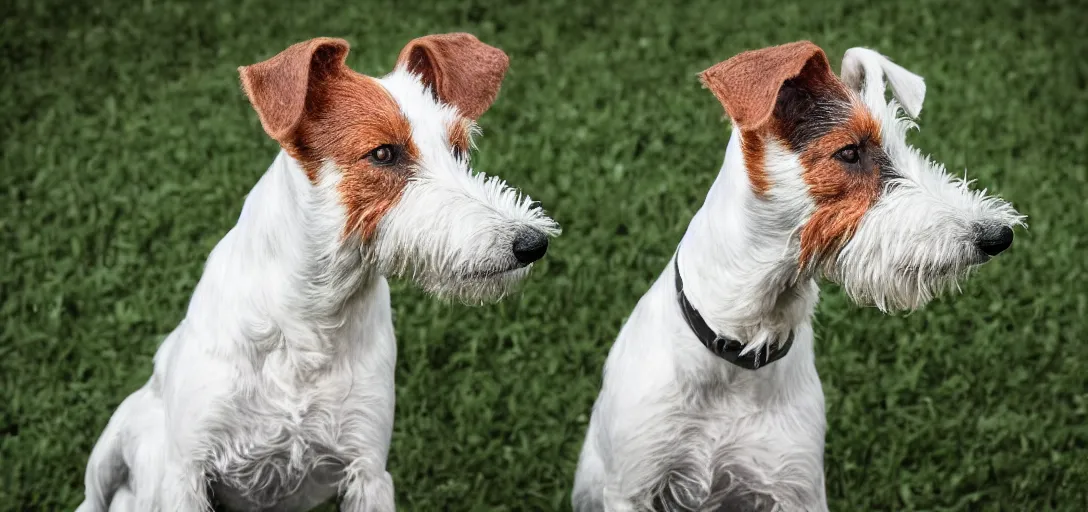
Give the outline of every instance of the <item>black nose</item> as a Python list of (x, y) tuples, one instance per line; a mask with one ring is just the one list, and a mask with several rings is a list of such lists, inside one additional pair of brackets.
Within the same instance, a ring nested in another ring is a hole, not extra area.
[(513, 252), (517, 260), (523, 264), (528, 264), (538, 260), (544, 256), (547, 251), (548, 245), (548, 238), (546, 234), (540, 231), (533, 229), (524, 229), (517, 234), (513, 244)]
[(1013, 241), (1013, 230), (1007, 226), (1002, 225), (1000, 226), (976, 226), (976, 246), (983, 252), (991, 256), (996, 256), (1010, 247)]

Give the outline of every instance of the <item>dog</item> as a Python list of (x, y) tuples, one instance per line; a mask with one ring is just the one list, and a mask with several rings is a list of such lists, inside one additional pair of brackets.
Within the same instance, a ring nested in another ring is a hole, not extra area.
[(353, 71), (345, 63), (350, 44), (341, 38), (317, 38), (295, 44), (267, 60), (239, 68), (242, 86), (266, 133), (281, 146), (278, 155), (247, 197), (237, 223), (212, 250), (183, 320), (156, 351), (151, 379), (118, 407), (90, 455), (85, 477), (86, 496), (79, 512), (178, 510), (208, 510), (214, 502), (231, 510), (302, 511), (337, 497), (343, 511), (393, 511), (394, 486), (386, 467), (394, 414), (394, 371), (396, 348), (387, 277), (406, 276), (436, 296), (477, 305), (506, 296), (546, 252), (549, 238), (560, 233), (557, 224), (535, 203), (500, 179), (473, 172), (469, 160), (479, 117), (493, 104), (508, 67), (508, 55), (464, 32), (414, 38), (401, 52), (393, 72), (376, 79)]
[[(665, 269), (641, 299), (621, 329), (604, 365), (602, 390), (596, 400), (579, 459), (571, 499), (576, 512), (648, 510), (673, 511), (827, 510), (823, 465), (825, 433), (824, 397), (814, 362), (812, 317), (818, 297), (817, 280), (837, 282), (859, 305), (874, 305), (884, 311), (915, 310), (1011, 245), (1014, 228), (1026, 220), (1008, 202), (971, 189), (905, 141), (924, 99), (925, 81), (874, 50), (858, 47), (845, 52), (840, 76), (834, 75), (823, 50), (807, 40), (741, 53), (700, 73), (700, 80), (719, 100), (734, 125), (719, 174)], [(886, 81), (895, 99), (886, 100)]]

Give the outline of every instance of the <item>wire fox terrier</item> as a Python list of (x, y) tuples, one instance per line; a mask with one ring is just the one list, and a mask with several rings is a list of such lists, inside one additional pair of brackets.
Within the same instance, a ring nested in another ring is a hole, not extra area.
[[(827, 510), (823, 466), (825, 431), (824, 396), (814, 363), (812, 317), (818, 296), (817, 278), (838, 282), (855, 302), (888, 311), (917, 309), (945, 289), (952, 288), (974, 268), (1010, 246), (1014, 227), (1024, 220), (1006, 201), (969, 189), (969, 182), (953, 177), (906, 142), (907, 130), (919, 113), (926, 88), (922, 79), (868, 48), (850, 49), (843, 58), (841, 78), (834, 75), (822, 49), (804, 41), (742, 53), (703, 72), (699, 77), (723, 105), (734, 125), (721, 170), (701, 209), (695, 214), (673, 258), (632, 312), (609, 353), (575, 478), (571, 504), (576, 511), (685, 510), (712, 511)], [(885, 100), (885, 79), (896, 99)]]
[(492, 105), (509, 64), (505, 53), (465, 33), (430, 35), (413, 40), (401, 51), (394, 71), (378, 79), (359, 74), (346, 66), (347, 41), (323, 37), (296, 44), (264, 62), (239, 68), (242, 85), (267, 134), (282, 146), (279, 154), (246, 199), (237, 223), (211, 252), (184, 319), (157, 350), (151, 380), (119, 405), (91, 454), (86, 473), (86, 499), (78, 511), (208, 510), (215, 501), (234, 510), (307, 510), (338, 495), (344, 511), (393, 511), (395, 490), (386, 466), (394, 414), (394, 370), (396, 350), (387, 276), (407, 275), (432, 294), (473, 303), (498, 300), (527, 275), (532, 262), (542, 257), (559, 227), (529, 200), (497, 178), (474, 173), (468, 161), (477, 119)]

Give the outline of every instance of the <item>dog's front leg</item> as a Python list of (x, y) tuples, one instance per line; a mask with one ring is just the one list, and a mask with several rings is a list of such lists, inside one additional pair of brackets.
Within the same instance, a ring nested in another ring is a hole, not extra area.
[(341, 512), (395, 512), (395, 500), (394, 487), (391, 475), (385, 470), (384, 465), (376, 464), (365, 458), (359, 458), (345, 469), (344, 492), (340, 507)]

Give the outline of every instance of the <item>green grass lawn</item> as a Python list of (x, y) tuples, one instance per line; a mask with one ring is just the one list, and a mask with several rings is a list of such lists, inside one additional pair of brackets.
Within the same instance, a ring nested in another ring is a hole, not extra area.
[(464, 0), (408, 9), (392, 2), (239, 0), (231, 10), (173, 0), (156, 2), (12, 0), (2, 8), (0, 121), (0, 510), (70, 510), (82, 499), (83, 464), (117, 403), (147, 380), (157, 343), (179, 322), (208, 252), (235, 222), (245, 195), (277, 153), (241, 92), (235, 68), (267, 58), (294, 42), (319, 35), (346, 37), (353, 45), (348, 64), (369, 75), (385, 73), (406, 41), (425, 33), (466, 30), (507, 51), (512, 63), (497, 103), (482, 119), (476, 169), (501, 175), (543, 203), (565, 229), (519, 294), (499, 304), (474, 309), (440, 302), (399, 281), (393, 291), (399, 349), (396, 422), (390, 465), (401, 510), (563, 510), (606, 352), (626, 315), (662, 268), (719, 169), (729, 129), (717, 100), (699, 85), (696, 73), (745, 49), (809, 38), (825, 48), (835, 67), (849, 46), (872, 46), (927, 79), (928, 93), (915, 143), (938, 160), (1012, 201), (1030, 219), (1010, 251), (986, 266), (954, 297), (946, 297), (911, 315), (887, 316), (851, 305), (837, 288), (827, 284), (817, 316), (817, 363), (827, 398), (826, 479), (832, 510), (1088, 510), (1088, 283), (1086, 279), (1088, 67), (1084, 4), (998, 0), (979, 2), (778, 1), (761, 8), (754, 2), (703, 0), (682, 5), (636, 0), (623, 7), (585, 0), (508, 7)]

